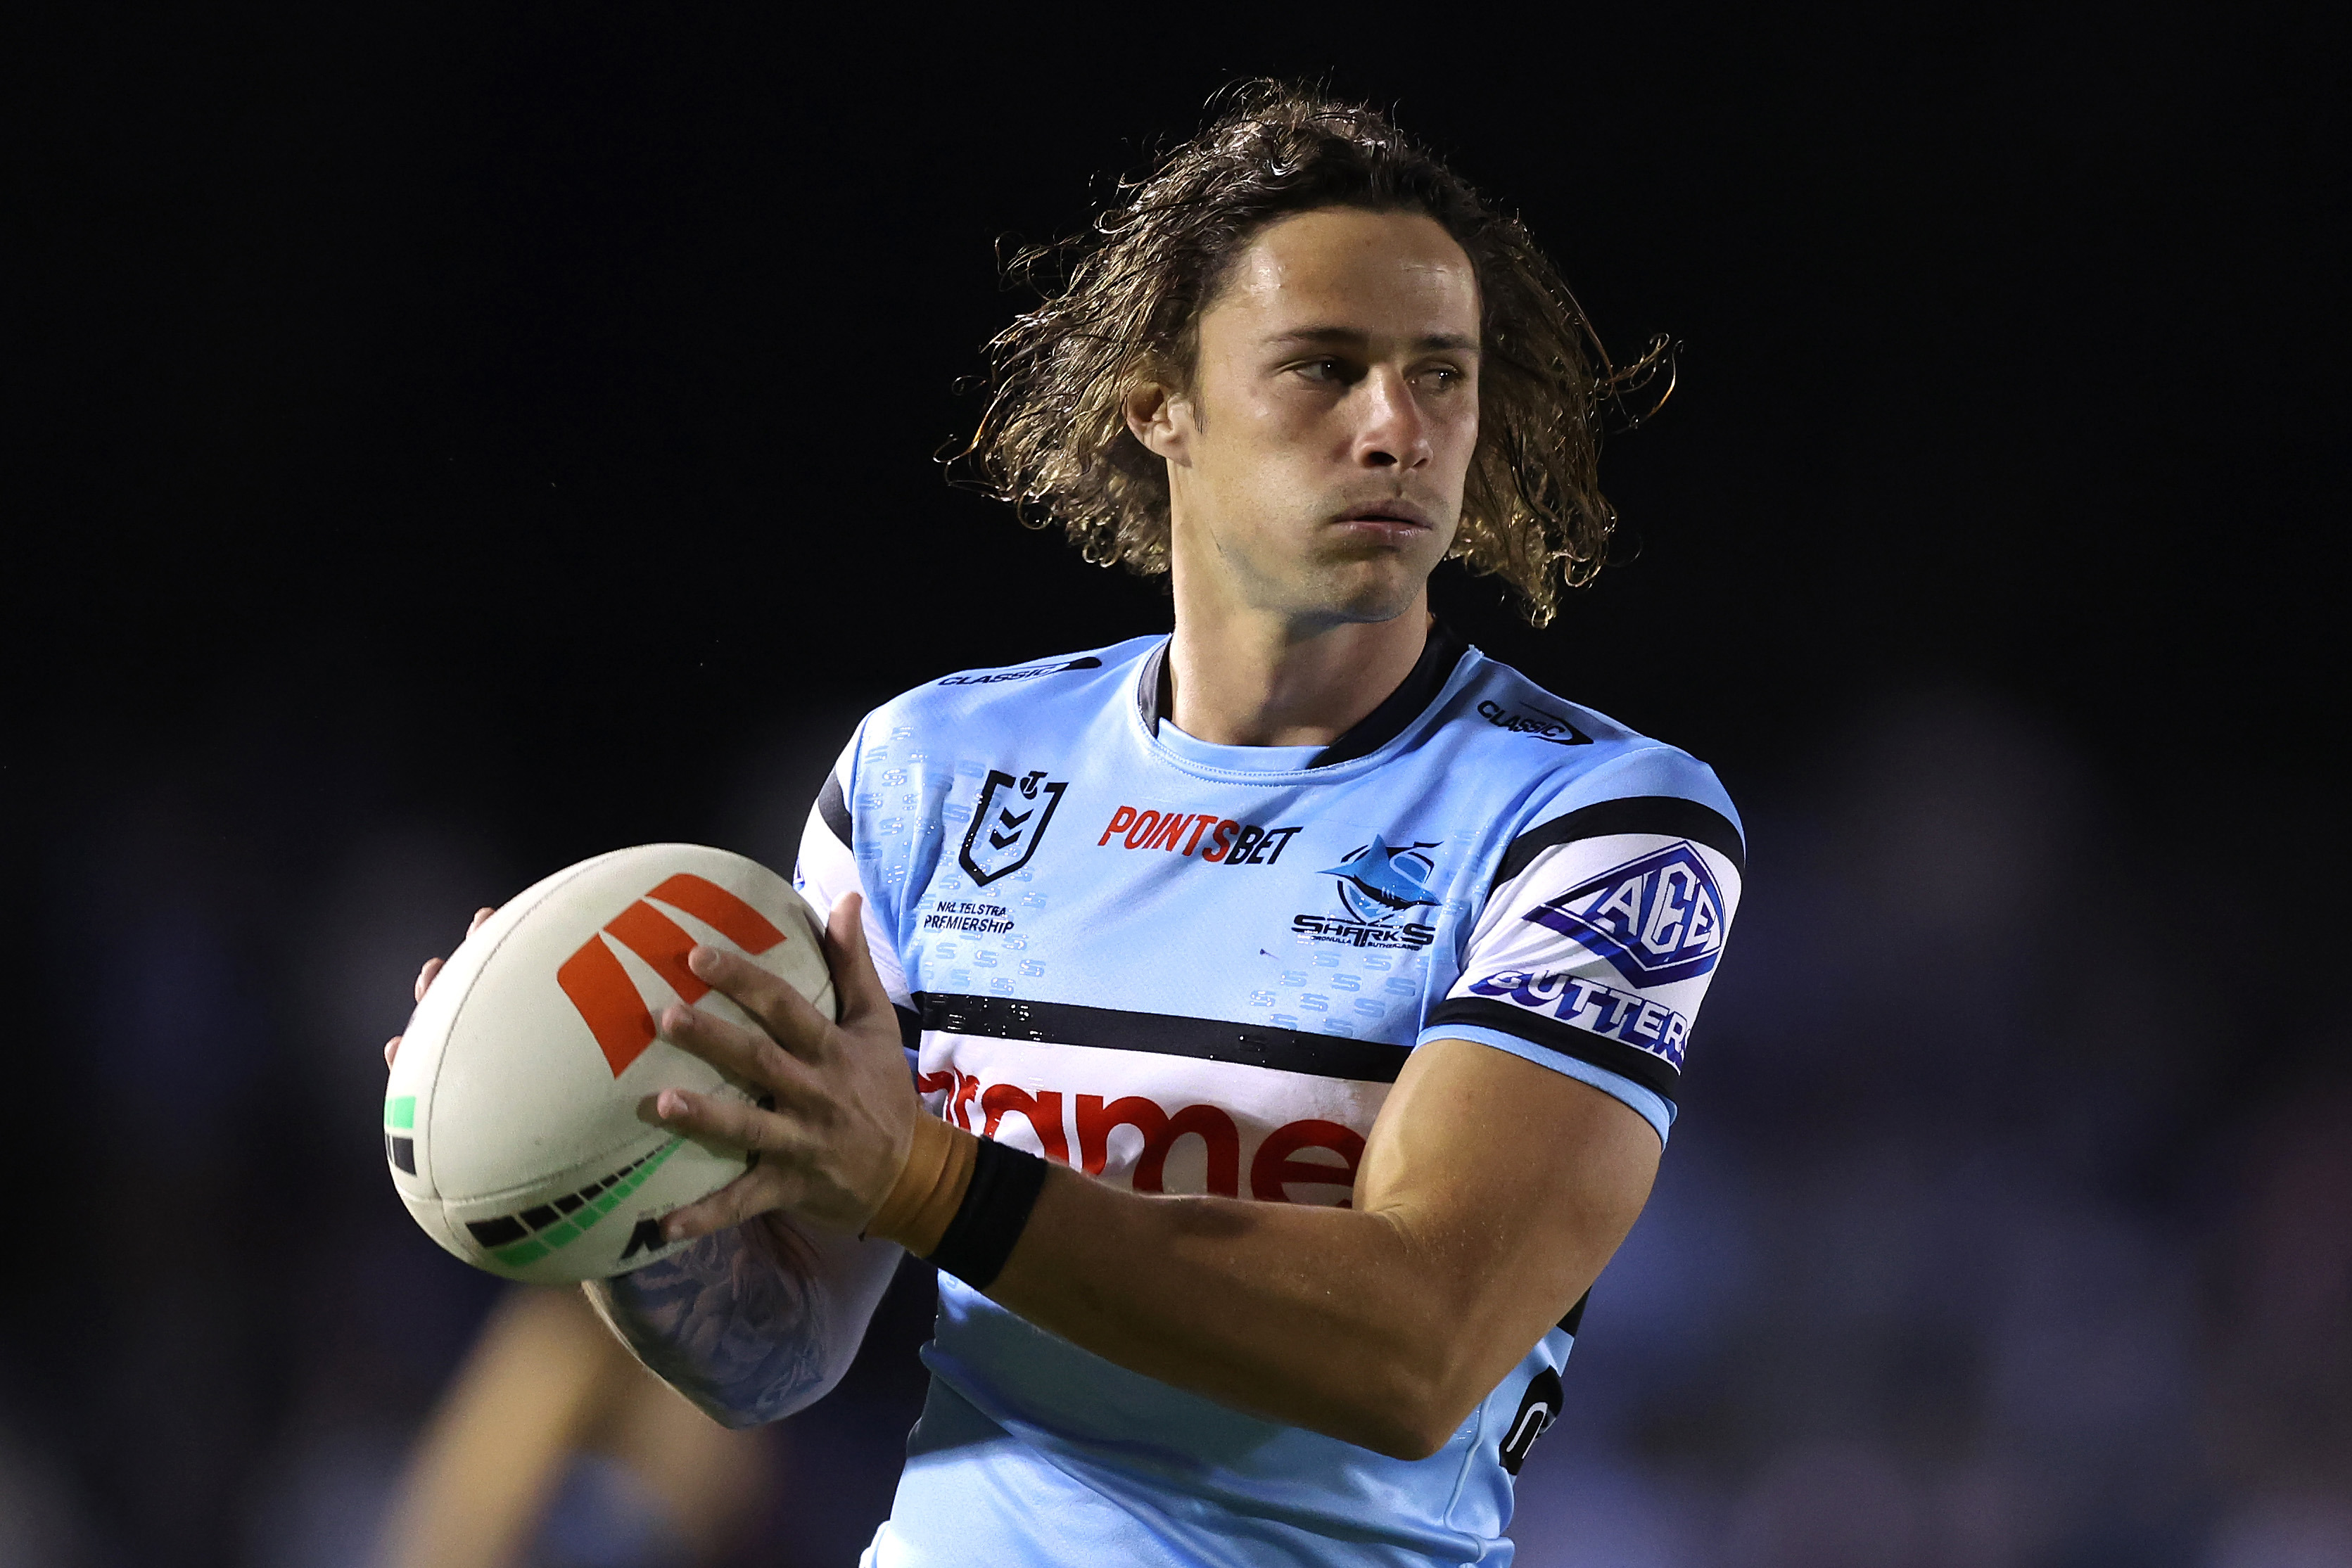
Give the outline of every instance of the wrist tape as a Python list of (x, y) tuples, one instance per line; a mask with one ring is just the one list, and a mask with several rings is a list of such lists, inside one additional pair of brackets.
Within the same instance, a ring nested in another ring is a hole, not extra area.
[(1046, 1161), (989, 1139), (975, 1139), (976, 1150), (971, 1178), (962, 1198), (939, 1242), (927, 1260), (977, 1290), (985, 1291), (998, 1276), (1030, 1218), (1046, 1176)]
[(994, 1281), (1025, 1225), (1045, 1178), (1046, 1162), (925, 1115), (916, 1122), (906, 1164), (891, 1192), (866, 1227), (865, 1234), (894, 1240), (982, 1291)]

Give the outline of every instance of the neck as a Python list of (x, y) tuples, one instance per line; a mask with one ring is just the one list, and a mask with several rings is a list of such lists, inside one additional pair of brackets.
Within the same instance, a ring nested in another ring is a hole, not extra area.
[(1175, 629), (1166, 664), (1173, 692), (1169, 716), (1181, 731), (1210, 744), (1242, 746), (1327, 746), (1368, 716), (1403, 682), (1423, 653), (1431, 622), (1425, 587), (1401, 614), (1382, 622), (1306, 622), (1278, 613), (1212, 603), (1190, 603), (1179, 584)]

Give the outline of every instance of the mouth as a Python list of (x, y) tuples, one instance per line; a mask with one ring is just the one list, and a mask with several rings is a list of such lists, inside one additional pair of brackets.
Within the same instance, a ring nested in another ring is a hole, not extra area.
[(1342, 526), (1358, 526), (1374, 529), (1430, 531), (1435, 525), (1428, 514), (1412, 503), (1402, 499), (1387, 499), (1360, 505), (1342, 513), (1335, 520)]

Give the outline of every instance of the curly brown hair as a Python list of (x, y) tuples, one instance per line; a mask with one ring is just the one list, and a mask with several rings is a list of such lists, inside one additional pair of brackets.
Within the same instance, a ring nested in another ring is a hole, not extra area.
[(1451, 558), (1507, 581), (1538, 627), (1553, 618), (1561, 589), (1588, 583), (1606, 562), (1618, 516), (1597, 486), (1601, 417), (1664, 371), (1665, 390), (1622, 425), (1640, 423), (1673, 390), (1671, 344), (1661, 336), (1631, 366), (1613, 366), (1567, 286), (1517, 218), (1500, 212), (1378, 110), (1285, 83), (1255, 80), (1228, 90), (1226, 110), (1142, 180), (1121, 183), (1123, 204), (1099, 214), (1089, 235), (1017, 253), (1007, 272), (1038, 287), (1042, 299), (988, 344), (991, 399), (974, 435), (954, 461), (975, 486), (1009, 502), (1031, 527), (1059, 521), (1087, 560), (1153, 575), (1168, 570), (1170, 523), (1166, 466), (1126, 428), (1124, 400), (1138, 384), (1189, 385), (1201, 316), (1244, 251), (1274, 221), (1329, 206), (1420, 213), (1440, 224), (1472, 260), (1482, 296), (1480, 429)]

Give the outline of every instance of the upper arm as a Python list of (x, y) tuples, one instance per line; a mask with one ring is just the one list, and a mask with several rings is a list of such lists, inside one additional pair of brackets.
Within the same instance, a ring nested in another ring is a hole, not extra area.
[(1562, 809), (1518, 834), (1501, 858), (1453, 987), (1428, 1013), (1419, 1040), (1368, 1143), (1355, 1202), (1391, 1216), (1432, 1265), (1428, 1277), (1449, 1321), (1464, 1326), (1462, 1386), (1483, 1394), (1583, 1294), (1630, 1228), (1646, 1199), (1673, 1115), (1692, 1025), (1721, 955), (1743, 886), (1745, 844), (1712, 774), (1680, 753), (1658, 747), (1623, 784), (1678, 792), (1633, 794)]
[(1426, 1286), (1424, 1319), (1446, 1364), (1443, 1379), (1465, 1407), (1485, 1395), (1587, 1291), (1637, 1218), (1654, 1176), (1663, 1146), (1646, 1120), (1621, 1101), (1580, 1081), (1473, 1040), (1440, 1039), (1413, 1051), (1375, 1124), (1359, 1170), (1353, 1205), (1388, 1219), (1401, 1233)]
[(828, 774), (805, 823), (793, 880), (796, 887), (814, 907), (820, 927), (828, 920), (833, 908), (846, 894), (858, 893), (864, 900), (863, 925), (877, 972), (894, 1004), (904, 1011), (912, 1006), (888, 901), (877, 898), (863, 880), (853, 802), (857, 792), (856, 768), (862, 726)]
[(1421, 1038), (1474, 1040), (1598, 1087), (1645, 1116), (1663, 1143), (1673, 1116), (1692, 1029), (1725, 946), (1744, 886), (1744, 841), (1710, 773), (1675, 752), (1693, 793), (1712, 794), (1726, 810), (1680, 794), (1632, 795), (1567, 809), (1521, 832), (1506, 850), (1465, 952), (1458, 978), (1427, 1016)]

